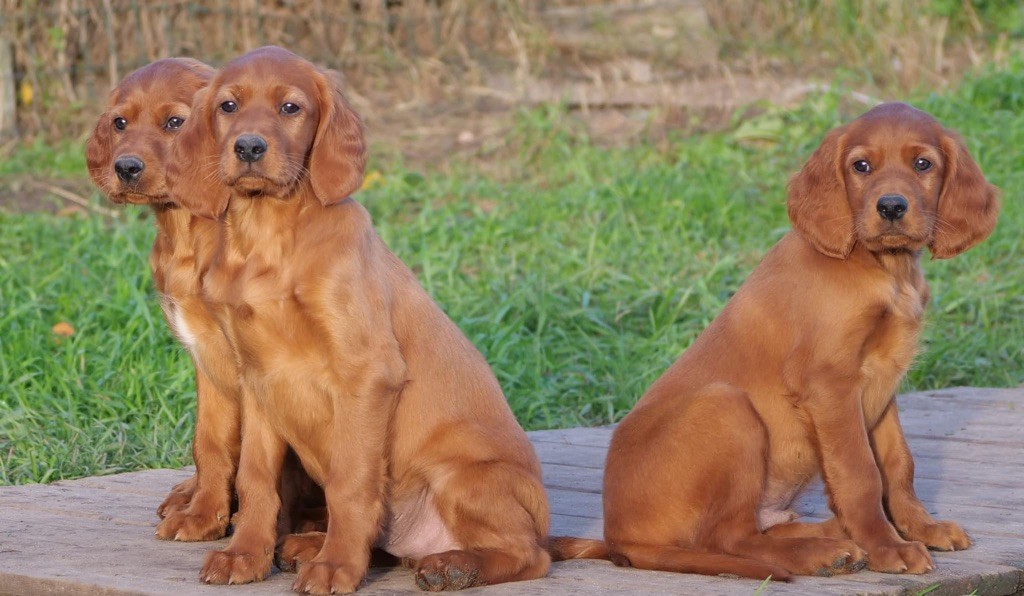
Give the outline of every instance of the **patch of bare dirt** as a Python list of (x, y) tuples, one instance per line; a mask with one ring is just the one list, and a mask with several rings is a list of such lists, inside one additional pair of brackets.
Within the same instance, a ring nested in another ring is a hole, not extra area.
[(83, 171), (83, 178), (63, 179), (43, 179), (29, 175), (9, 176), (0, 178), (0, 212), (17, 213), (42, 211), (64, 216), (73, 216), (94, 213), (117, 219), (124, 216), (124, 211), (116, 207), (101, 204), (92, 198), (93, 188)]

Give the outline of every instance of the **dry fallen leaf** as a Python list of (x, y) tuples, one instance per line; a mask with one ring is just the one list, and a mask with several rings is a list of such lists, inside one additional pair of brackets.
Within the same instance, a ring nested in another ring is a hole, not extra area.
[(52, 328), (52, 332), (57, 335), (64, 336), (70, 336), (75, 333), (75, 329), (67, 322), (62, 321), (55, 324)]
[(23, 80), (19, 88), (19, 99), (22, 105), (27, 107), (32, 104), (34, 97), (34, 90), (31, 84), (27, 81)]

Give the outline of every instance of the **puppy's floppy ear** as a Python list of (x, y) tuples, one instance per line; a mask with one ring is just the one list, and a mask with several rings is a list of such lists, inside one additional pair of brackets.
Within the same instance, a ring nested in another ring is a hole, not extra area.
[(109, 179), (113, 156), (112, 121), (114, 116), (110, 111), (106, 111), (99, 118), (94, 129), (86, 144), (85, 153), (88, 172), (94, 184), (106, 194), (110, 192)]
[(317, 82), (319, 97), (320, 120), (309, 158), (309, 169), (313, 191), (324, 206), (335, 204), (347, 198), (361, 187), (366, 163), (366, 149), (362, 122), (342, 94), (340, 74), (319, 72)]
[(950, 258), (967, 250), (988, 237), (995, 227), (1000, 207), (998, 189), (987, 182), (978, 166), (968, 152), (961, 138), (950, 131), (946, 131), (941, 140), (941, 148), (945, 162), (943, 184), (938, 201), (934, 238), (928, 246), (932, 254), (937, 259)]
[(842, 160), (845, 128), (839, 128), (830, 132), (799, 172), (790, 179), (788, 186), (788, 214), (794, 226), (804, 238), (820, 252), (831, 257), (843, 259), (848, 257), (855, 243), (853, 215), (848, 201)]
[(220, 161), (213, 129), (212, 108), (208, 105), (211, 98), (210, 89), (198, 91), (194, 99), (192, 112), (174, 138), (166, 170), (167, 184), (173, 199), (196, 215), (213, 219), (219, 218), (226, 210), (231, 191), (222, 181), (220, 170)]

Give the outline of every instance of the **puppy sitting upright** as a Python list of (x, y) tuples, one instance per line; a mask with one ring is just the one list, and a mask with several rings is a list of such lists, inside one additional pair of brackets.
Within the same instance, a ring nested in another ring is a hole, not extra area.
[(165, 172), (172, 141), (189, 116), (194, 95), (209, 82), (215, 71), (201, 62), (186, 58), (168, 58), (151, 63), (126, 76), (111, 93), (108, 108), (100, 117), (85, 149), (90, 177), (112, 202), (150, 205), (155, 216), (157, 233), (149, 261), (165, 318), (179, 340), (189, 349), (195, 363), (198, 408), (193, 450), (197, 473), (174, 488), (157, 510), (162, 520), (155, 531), (158, 538), (190, 541), (218, 539), (224, 535), (229, 522), (233, 480), (239, 452), (237, 382), (230, 348), (200, 299), (200, 275), (208, 263), (217, 244), (218, 228), (214, 222), (195, 216), (178, 205), (169, 194)]
[(361, 124), (329, 76), (293, 53), (271, 47), (252, 51), (225, 66), (196, 105), (197, 114), (184, 126), (169, 171), (173, 194), (197, 213), (222, 220), (221, 248), (204, 279), (204, 290), (231, 342), (241, 369), (243, 397), (242, 455), (237, 484), (240, 506), (235, 532), (227, 549), (209, 555), (200, 577), (210, 583), (240, 583), (262, 579), (269, 573), (275, 540), (275, 520), (280, 504), (275, 490), (285, 449), (293, 448), (312, 477), (325, 489), (329, 519), (327, 532), (306, 542), (321, 548), (312, 558), (283, 545), (284, 565), (300, 562), (295, 590), (320, 594), (355, 591), (365, 574), (372, 544), (397, 556), (416, 560), (416, 580), (423, 589), (447, 589), (542, 577), (550, 561), (545, 549), (549, 512), (536, 454), (513, 416), (487, 363), (376, 234), (366, 210), (349, 196), (360, 187), (366, 158)]
[[(615, 431), (608, 455), (604, 486), (605, 544), (559, 538), (560, 557), (606, 556), (638, 568), (785, 578), (792, 574), (829, 574), (855, 570), (866, 554), (869, 569), (894, 573), (923, 573), (934, 567), (926, 547), (942, 550), (966, 549), (971, 543), (958, 524), (934, 521), (913, 491), (913, 461), (901, 430), (894, 394), (913, 359), (929, 292), (919, 262), (925, 246), (937, 259), (955, 256), (986, 238), (995, 226), (998, 210), (997, 189), (988, 184), (958, 137), (925, 113), (902, 103), (879, 105), (851, 123), (832, 131), (789, 185), (788, 209), (794, 227), (768, 254), (708, 328), (648, 391)], [(835, 518), (820, 524), (796, 523), (789, 507), (805, 485), (821, 473)], [(708, 560), (711, 552), (732, 558)]]

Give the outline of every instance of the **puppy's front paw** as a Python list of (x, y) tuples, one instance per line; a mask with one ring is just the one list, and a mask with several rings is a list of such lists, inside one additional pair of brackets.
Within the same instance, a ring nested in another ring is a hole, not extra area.
[(212, 551), (207, 554), (200, 578), (204, 583), (219, 584), (241, 584), (262, 581), (270, 574), (272, 551), (268, 548), (266, 553), (240, 552), (233, 552), (230, 548), (222, 551)]
[(354, 593), (358, 588), (366, 572), (366, 567), (360, 567), (350, 564), (336, 564), (329, 562), (312, 560), (302, 564), (299, 568), (296, 579), (292, 587), (297, 593), (320, 595)]
[(155, 534), (158, 539), (184, 541), (205, 541), (216, 540), (225, 536), (230, 518), (226, 510), (221, 512), (207, 508), (198, 507), (194, 505), (185, 508), (170, 511), (158, 525)]
[(906, 531), (902, 533), (907, 540), (917, 541), (926, 545), (928, 549), (943, 551), (963, 550), (971, 547), (971, 541), (968, 535), (958, 524), (948, 521), (940, 521), (913, 526)]
[(934, 570), (934, 563), (924, 544), (920, 542), (899, 542), (888, 544), (879, 545), (868, 549), (868, 570), (886, 573), (898, 573), (921, 574)]
[(197, 481), (194, 475), (192, 477), (174, 486), (164, 500), (157, 509), (157, 515), (162, 519), (175, 510), (181, 510), (187, 508), (192, 498), (196, 488)]
[(307, 532), (307, 533), (287, 535), (282, 541), (277, 551), (276, 565), (284, 572), (293, 572), (305, 563), (312, 560), (321, 550), (326, 536), (323, 532)]

